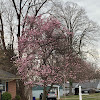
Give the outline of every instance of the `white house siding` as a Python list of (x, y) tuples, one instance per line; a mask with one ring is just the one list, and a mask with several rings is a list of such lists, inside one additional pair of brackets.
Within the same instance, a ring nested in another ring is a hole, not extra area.
[(63, 96), (63, 91), (64, 93), (63, 89), (60, 89), (60, 96)]
[[(69, 94), (69, 88), (65, 88), (65, 94)], [(75, 91), (75, 88), (72, 88), (72, 92), (74, 95)], [(64, 91), (63, 89), (63, 93), (64, 95)]]
[(97, 89), (100, 89), (100, 80), (97, 87)]
[(39, 98), (41, 93), (43, 93), (43, 90), (32, 90), (32, 93), (33, 97), (38, 98)]

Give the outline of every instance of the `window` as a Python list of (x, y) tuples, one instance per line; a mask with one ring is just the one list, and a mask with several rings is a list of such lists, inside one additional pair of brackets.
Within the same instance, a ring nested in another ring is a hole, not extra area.
[(0, 80), (0, 91), (5, 91), (5, 82), (4, 82)]

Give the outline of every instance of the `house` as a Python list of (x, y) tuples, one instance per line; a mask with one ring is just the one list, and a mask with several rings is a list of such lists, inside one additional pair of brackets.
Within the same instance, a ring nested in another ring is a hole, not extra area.
[[(38, 98), (39, 98), (41, 93), (43, 93), (43, 87), (41, 86), (34, 86), (32, 89), (32, 93), (33, 97)], [(53, 85), (53, 89), (52, 87), (51, 91), (55, 91), (58, 95), (58, 86), (59, 88), (59, 96), (64, 96), (63, 95), (63, 90), (62, 86), (57, 85)], [(49, 84), (48, 87), (49, 89)], [(59, 98), (60, 98), (61, 97), (59, 97)]]
[(16, 80), (21, 78), (15, 75), (0, 69), (0, 94), (5, 93), (3, 92), (8, 92), (12, 95), (12, 99), (15, 98), (16, 94)]
[[(65, 92), (63, 93), (68, 94), (69, 94), (70, 86), (68, 81), (65, 85)], [(75, 94), (75, 89), (78, 85), (78, 83), (73, 83), (72, 88), (72, 93)], [(63, 87), (63, 92), (64, 90), (64, 85)]]
[(100, 80), (89, 80), (91, 81), (82, 82), (84, 83), (79, 83), (79, 84), (82, 88), (83, 89), (92, 89), (97, 90), (98, 89), (99, 91), (100, 87)]
[[(91, 81), (87, 81), (80, 83), (73, 83), (72, 89), (72, 93), (75, 94), (75, 88), (78, 88), (80, 85), (82, 87), (82, 91), (87, 90), (92, 90), (90, 89), (97, 91), (95, 90), (100, 90), (100, 80), (89, 80)], [(68, 94), (69, 92), (69, 83), (66, 83), (65, 86), (65, 94)]]
[(79, 83), (79, 84), (82, 88), (82, 93), (89, 93), (100, 92), (100, 80), (89, 80), (91, 81), (82, 82), (84, 83)]

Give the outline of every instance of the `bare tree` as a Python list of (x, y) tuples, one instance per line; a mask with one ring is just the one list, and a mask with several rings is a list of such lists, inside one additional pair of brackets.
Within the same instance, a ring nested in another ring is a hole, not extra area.
[(11, 45), (11, 49), (14, 50), (14, 40), (15, 30), (16, 24), (14, 22), (14, 16), (15, 14), (13, 10), (9, 7), (5, 12), (7, 14), (4, 16), (6, 19), (6, 24), (7, 22), (6, 26), (7, 24), (7, 30), (6, 30), (9, 35), (9, 44)]
[(85, 45), (93, 42), (90, 41), (93, 41), (94, 37), (95, 37), (97, 32), (99, 31), (99, 27), (96, 23), (91, 20), (89, 20), (88, 16), (86, 14), (85, 10), (81, 7), (79, 6), (75, 3), (71, 2), (67, 2), (64, 4), (63, 4), (60, 2), (56, 3), (58, 2), (53, 2), (53, 4), (54, 4), (50, 13), (52, 15), (59, 19), (64, 26), (71, 32), (73, 33), (73, 36), (70, 36), (70, 41), (72, 42), (73, 48), (77, 51), (78, 55), (79, 53), (83, 53), (83, 49), (81, 49), (85, 46), (83, 45), (87, 46)]
[[(39, 12), (44, 5), (48, 0), (19, 0), (19, 2), (14, 0), (11, 0), (11, 1), (13, 4), (14, 8), (16, 12), (18, 23), (18, 32), (17, 37), (19, 38), (21, 35), (20, 31), (21, 33), (21, 20), (24, 19), (25, 19), (25, 18), (29, 13), (31, 9), (31, 12), (33, 12), (34, 16), (37, 16)], [(25, 22), (23, 25), (23, 29), (25, 24)]]
[[(14, 14), (11, 14), (12, 10), (11, 11), (11, 6), (7, 5), (6, 4), (5, 2), (1, 1), (0, 2), (0, 34), (1, 38), (0, 36), (1, 42), (1, 46), (0, 50), (3, 52), (4, 58), (0, 57), (2, 58), (0, 58), (2, 62), (3, 60), (1, 67), (2, 65), (2, 69), (7, 70), (5, 71), (13, 72), (13, 74), (16, 74), (14, 72), (16, 72), (12, 69), (16, 69), (14, 65), (13, 61), (11, 61), (11, 58), (15, 55), (13, 46), (14, 40), (13, 33), (14, 35), (13, 29), (14, 31), (13, 27), (14, 25), (13, 24), (15, 23), (12, 23), (13, 21)], [(13, 32), (10, 31), (11, 29), (12, 31)]]

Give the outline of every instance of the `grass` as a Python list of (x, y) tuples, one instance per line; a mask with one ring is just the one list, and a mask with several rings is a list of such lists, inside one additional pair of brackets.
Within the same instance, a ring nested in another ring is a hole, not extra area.
[[(94, 93), (96, 94), (84, 95), (82, 96), (82, 100), (100, 100), (100, 93)], [(63, 97), (59, 100), (79, 100), (79, 96), (77, 95), (73, 95), (71, 96), (66, 96), (65, 98)]]
[[(96, 93), (94, 94), (84, 95), (82, 96), (82, 100), (100, 100), (100, 93)], [(79, 96), (77, 95), (72, 95), (70, 96), (66, 96), (65, 98), (63, 97), (62, 96), (60, 100), (79, 100)], [(38, 100), (40, 99), (35, 99)]]

